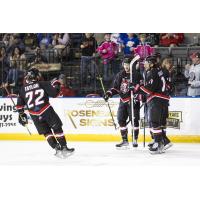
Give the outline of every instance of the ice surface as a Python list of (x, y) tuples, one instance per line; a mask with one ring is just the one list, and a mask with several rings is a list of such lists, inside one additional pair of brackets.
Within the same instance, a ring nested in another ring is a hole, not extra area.
[(200, 166), (200, 144), (185, 144), (175, 143), (174, 146), (167, 150), (166, 153), (158, 155), (152, 155), (148, 152), (148, 148), (143, 148), (143, 144), (139, 142), (139, 147), (136, 149), (131, 147), (129, 150), (118, 150), (114, 147), (116, 143), (110, 142), (69, 142), (68, 145), (70, 147), (75, 147), (76, 151), (72, 156), (64, 160), (54, 157), (54, 151), (48, 145), (46, 141), (0, 141), (0, 165), (36, 165), (69, 166), (147, 166), (145, 165), (154, 166), (164, 166), (168, 165), (173, 166)]

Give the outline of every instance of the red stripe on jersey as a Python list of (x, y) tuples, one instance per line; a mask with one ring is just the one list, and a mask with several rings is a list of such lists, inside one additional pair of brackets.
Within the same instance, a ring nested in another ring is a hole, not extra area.
[(145, 86), (141, 86), (140, 89), (146, 93), (148, 94), (152, 94), (152, 92), (144, 87)]
[(120, 91), (114, 88), (111, 88), (111, 91), (114, 90), (119, 93)]
[(46, 105), (38, 111), (36, 112), (29, 110), (29, 113), (32, 115), (40, 115), (46, 111), (50, 106), (50, 104), (48, 104)]
[(24, 108), (24, 106), (21, 106), (17, 105), (16, 108), (18, 110)]
[(130, 101), (131, 98), (129, 97), (127, 98), (120, 98), (123, 103), (125, 103), (129, 101)]

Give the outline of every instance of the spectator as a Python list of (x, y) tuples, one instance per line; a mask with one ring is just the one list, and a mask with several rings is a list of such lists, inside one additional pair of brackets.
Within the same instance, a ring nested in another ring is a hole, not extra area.
[[(6, 51), (5, 47), (0, 47), (0, 88), (3, 86), (7, 79), (9, 66), (8, 57), (7, 59)], [(0, 97), (1, 96), (5, 96), (4, 91), (5, 90), (0, 89)]]
[(146, 43), (148, 44), (152, 47), (158, 47), (159, 45), (159, 33), (149, 33), (147, 34)]
[(104, 36), (104, 41), (97, 49), (97, 50), (100, 55), (103, 62), (103, 67), (104, 75), (103, 77), (104, 81), (108, 81), (111, 77), (112, 80), (111, 71), (114, 71), (115, 75), (119, 70), (120, 69), (116, 70), (115, 67), (116, 67), (115, 63), (115, 59), (117, 55), (118, 51), (118, 49), (117, 44), (111, 41), (110, 38), (111, 34), (107, 33)]
[(144, 68), (144, 62), (146, 58), (147, 57), (153, 54), (154, 50), (154, 48), (147, 44), (146, 41), (146, 34), (140, 34), (139, 36), (140, 42), (139, 46), (138, 44), (136, 48), (134, 48), (134, 52), (140, 56), (140, 59), (139, 66), (141, 74), (143, 74)]
[(59, 79), (59, 80), (61, 84), (59, 96), (62, 97), (72, 97), (76, 96), (75, 91), (68, 87), (66, 82), (66, 78), (64, 74), (60, 74)]
[(19, 34), (10, 34), (9, 38), (9, 42), (7, 48), (7, 52), (9, 55), (12, 54), (13, 51), (17, 46), (18, 50), (19, 48), (21, 52), (25, 52), (25, 46), (22, 40), (21, 39)]
[(13, 93), (18, 94), (19, 90), (19, 89), (23, 83), (23, 77), (24, 73), (23, 70), (26, 65), (26, 60), (25, 56), (21, 51), (19, 47), (15, 47), (10, 57), (10, 67), (7, 78), (6, 83), (6, 87), (9, 86), (13, 87)]
[(45, 55), (42, 54), (40, 47), (37, 47), (35, 50), (35, 54), (31, 57), (29, 62), (31, 66), (35, 64), (39, 64), (48, 63), (48, 61)]
[(161, 34), (160, 37), (160, 45), (166, 47), (173, 47), (177, 46), (183, 42), (184, 38), (184, 34), (180, 33), (163, 33), (165, 34)]
[(118, 52), (121, 52), (122, 45), (122, 41), (120, 37), (120, 33), (112, 33), (110, 37), (110, 40), (116, 44), (117, 44), (118, 48)]
[(25, 51), (28, 52), (34, 50), (38, 45), (37, 35), (33, 33), (29, 33), (25, 34), (23, 39), (25, 47)]
[(193, 53), (190, 57), (192, 61), (192, 65), (188, 64), (185, 66), (185, 76), (188, 80), (188, 90), (187, 95), (190, 96), (200, 96), (200, 52), (195, 52), (197, 53)]
[(128, 37), (126, 38), (124, 38), (122, 47), (124, 48), (124, 54), (126, 55), (130, 55), (134, 54), (134, 49), (139, 43), (139, 41), (137, 37), (136, 36), (135, 37), (133, 33), (128, 33)]
[(48, 33), (38, 33), (37, 36), (38, 42), (41, 49), (44, 50), (50, 48), (52, 43), (52, 34)]
[(24, 54), (23, 54), (21, 50), (17, 45), (13, 50), (11, 55), (10, 58), (10, 66), (13, 68), (17, 68), (23, 70), (21, 69), (25, 68), (26, 64), (26, 58)]
[(81, 61), (80, 72), (81, 70), (81, 84), (83, 85), (87, 84), (88, 76), (88, 71), (92, 79), (95, 79), (95, 69), (94, 58), (96, 50), (97, 44), (96, 40), (93, 36), (93, 34), (89, 33), (85, 33), (85, 36), (82, 41), (80, 47), (82, 52)]
[(160, 66), (164, 69), (162, 70), (168, 70), (166, 71), (168, 72), (163, 74), (168, 74), (167, 79), (166, 77), (167, 81), (167, 85), (166, 86), (169, 91), (169, 95), (171, 96), (175, 96), (175, 89), (176, 73), (175, 66), (173, 66), (173, 62), (172, 58), (166, 57), (168, 58), (166, 58), (162, 61), (162, 65)]
[(52, 43), (54, 50), (55, 48), (56, 55), (61, 61), (62, 59), (67, 57), (69, 55), (70, 49), (70, 38), (68, 33), (60, 34), (57, 33), (53, 35), (53, 38)]

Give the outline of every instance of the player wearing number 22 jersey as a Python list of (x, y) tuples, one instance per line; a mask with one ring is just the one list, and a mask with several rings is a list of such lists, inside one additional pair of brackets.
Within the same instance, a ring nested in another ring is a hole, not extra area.
[(44, 135), (47, 141), (52, 148), (56, 150), (56, 156), (61, 158), (65, 158), (75, 150), (73, 148), (69, 149), (66, 144), (66, 140), (63, 132), (62, 125), (63, 125), (59, 117), (52, 107), (49, 102), (49, 96), (54, 98), (58, 96), (60, 91), (60, 83), (57, 79), (51, 82), (49, 81), (39, 81), (40, 75), (39, 71), (35, 68), (31, 68), (27, 73), (25, 77), (25, 84), (21, 89), (17, 101), (17, 105), (16, 107), (19, 113), (19, 123), (24, 126), (28, 123), (26, 114), (24, 112), (24, 108), (26, 107), (35, 125), (37, 130), (40, 135)]

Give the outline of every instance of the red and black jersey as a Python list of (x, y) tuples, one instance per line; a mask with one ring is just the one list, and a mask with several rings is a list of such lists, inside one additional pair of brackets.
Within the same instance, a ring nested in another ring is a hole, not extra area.
[[(125, 103), (126, 102), (130, 101), (131, 95), (131, 93), (129, 89), (130, 81), (130, 73), (126, 73), (126, 72), (124, 69), (117, 74), (113, 84), (113, 87), (108, 91), (112, 96), (118, 94), (120, 95), (120, 100)], [(135, 70), (133, 74), (133, 85), (141, 84), (142, 80), (143, 81), (142, 77), (139, 72)]]
[(140, 91), (141, 93), (146, 95), (147, 97), (147, 102), (154, 98), (165, 99), (163, 100), (169, 101), (170, 97), (166, 94), (166, 80), (164, 76), (163, 70), (159, 67), (154, 67), (147, 71), (145, 75), (144, 85), (140, 87)]
[(23, 86), (22, 87), (19, 94), (16, 107), (18, 111), (23, 110), (25, 106), (26, 106), (30, 114), (35, 115), (40, 115), (47, 110), (50, 106), (49, 101), (49, 97), (57, 97), (60, 91), (59, 87), (56, 87), (56, 81), (51, 82), (43, 81), (34, 81), (28, 83)]

